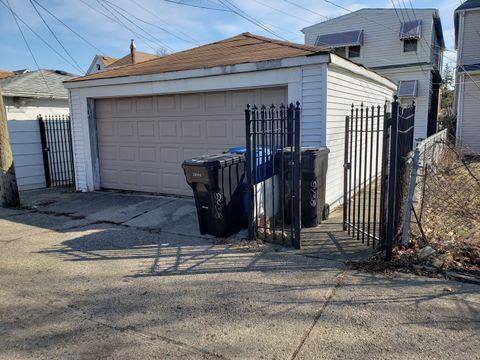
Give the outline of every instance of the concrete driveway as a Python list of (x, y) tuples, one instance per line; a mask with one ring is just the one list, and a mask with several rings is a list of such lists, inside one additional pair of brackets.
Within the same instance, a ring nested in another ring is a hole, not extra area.
[(0, 209), (0, 359), (168, 359), (172, 358), (271, 359), (476, 359), (480, 345), (480, 298), (478, 286), (412, 276), (386, 276), (348, 270), (343, 261), (331, 260), (276, 246), (245, 245), (237, 242), (219, 241), (199, 235), (192, 201), (187, 199), (106, 193), (77, 194), (47, 191), (22, 193), (23, 201), (34, 207), (20, 210)]

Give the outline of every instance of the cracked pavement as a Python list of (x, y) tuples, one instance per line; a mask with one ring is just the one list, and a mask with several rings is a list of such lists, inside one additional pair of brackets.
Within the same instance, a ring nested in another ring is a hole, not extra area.
[(275, 246), (246, 247), (233, 243), (218, 244), (208, 236), (199, 236), (193, 202), (189, 199), (98, 192), (88, 194), (37, 191), (22, 193), (23, 201), (33, 207), (20, 210), (0, 209), (0, 359), (217, 359), (479, 359), (480, 337), (480, 286), (406, 275), (388, 276), (350, 270), (341, 259), (312, 255), (315, 250), (309, 249), (308, 253)]

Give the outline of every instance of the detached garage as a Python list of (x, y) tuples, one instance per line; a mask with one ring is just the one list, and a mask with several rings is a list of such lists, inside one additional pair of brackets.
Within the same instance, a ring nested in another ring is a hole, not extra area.
[(145, 62), (73, 79), (64, 84), (69, 90), (71, 112), (77, 191), (91, 191), (103, 188), (131, 190), (180, 195), (192, 195), (185, 181), (181, 165), (184, 159), (208, 153), (221, 152), (233, 146), (245, 145), (245, 130), (244, 111), (247, 104), (276, 104), (300, 101), (302, 110), (302, 143), (306, 146), (328, 146), (331, 150), (327, 186), (327, 202), (334, 206), (340, 200), (342, 192), (344, 122), (352, 103), (369, 105), (382, 105), (391, 98), (396, 88), (395, 84), (379, 75), (321, 48), (284, 42), (244, 33), (235, 37)]

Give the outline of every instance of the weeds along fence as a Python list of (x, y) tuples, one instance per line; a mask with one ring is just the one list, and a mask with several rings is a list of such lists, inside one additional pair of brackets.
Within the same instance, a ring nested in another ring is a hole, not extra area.
[(402, 245), (407, 245), (409, 240), (415, 240), (419, 239), (426, 244), (430, 244), (438, 250), (447, 247), (466, 246), (480, 247), (480, 157), (469, 156), (466, 148), (454, 144), (448, 134), (446, 129), (428, 138), (418, 145), (414, 153), (409, 156), (410, 178), (405, 184), (408, 189), (405, 201), (405, 216), (403, 224)]

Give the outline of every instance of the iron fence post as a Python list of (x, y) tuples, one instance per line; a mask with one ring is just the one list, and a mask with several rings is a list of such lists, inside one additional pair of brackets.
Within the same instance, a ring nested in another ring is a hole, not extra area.
[(390, 127), (391, 131), (390, 136), (390, 140), (391, 144), (390, 149), (390, 162), (389, 167), (388, 190), (387, 215), (386, 234), (386, 242), (385, 257), (386, 261), (390, 261), (392, 257), (395, 226), (396, 198), (396, 184), (397, 180), (396, 175), (397, 168), (398, 136), (398, 121), (399, 109), (398, 98), (396, 95), (392, 104), (392, 114)]
[(347, 229), (347, 212), (348, 208), (347, 207), (349, 203), (348, 194), (349, 189), (348, 188), (348, 175), (350, 167), (348, 154), (349, 150), (349, 124), (350, 120), (349, 116), (345, 116), (345, 135), (344, 158), (344, 182), (343, 187), (344, 185), (343, 208), (343, 230), (346, 231)]
[(45, 176), (45, 180), (46, 186), (47, 188), (51, 187), (51, 180), (48, 153), (49, 150), (46, 137), (46, 133), (45, 124), (43, 119), (41, 115), (38, 115), (37, 120), (38, 120), (40, 136), (41, 143), (42, 149), (42, 156)]
[[(296, 105), (293, 112), (294, 116), (294, 124), (295, 148), (294, 171), (293, 177), (294, 201), (294, 221), (295, 231), (294, 244), (295, 248), (300, 249), (301, 245), (301, 200), (301, 157), (300, 134), (300, 103), (297, 101)], [(293, 107), (293, 103), (291, 106)]]
[(253, 225), (253, 195), (252, 172), (252, 162), (251, 139), (251, 111), (250, 106), (248, 103), (245, 113), (246, 142), (246, 153), (245, 162), (246, 160), (245, 169), (246, 178), (247, 186), (247, 206), (248, 204), (247, 213), (248, 240), (254, 240)]

